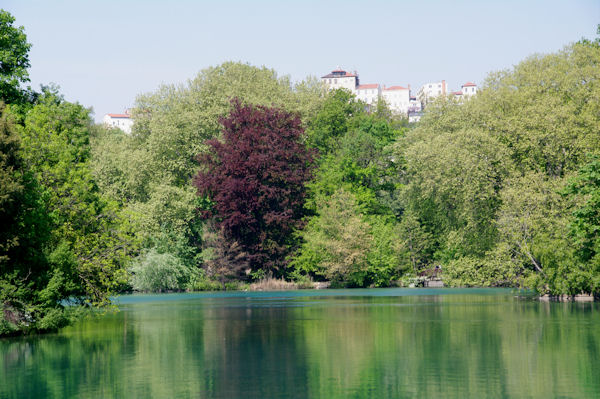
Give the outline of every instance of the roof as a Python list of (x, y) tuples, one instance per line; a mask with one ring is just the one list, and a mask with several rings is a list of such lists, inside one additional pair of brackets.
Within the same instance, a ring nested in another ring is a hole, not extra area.
[(452, 94), (457, 95), (461, 95), (463, 94), (462, 91), (454, 91), (456, 92), (452, 92)]
[(363, 84), (358, 86), (357, 85), (357, 90), (366, 89), (375, 89), (379, 87), (379, 84)]
[(384, 90), (409, 90), (408, 88), (400, 86), (392, 86), (390, 87), (382, 89)]
[(338, 78), (351, 77), (355, 77), (358, 75), (349, 73), (343, 70), (333, 70), (332, 72), (326, 75), (321, 77), (322, 78)]
[(464, 84), (463, 83), (462, 87), (468, 87), (477, 86), (477, 85), (471, 82), (468, 82)]
[(108, 114), (106, 115), (112, 118), (131, 118), (131, 115), (127, 114)]

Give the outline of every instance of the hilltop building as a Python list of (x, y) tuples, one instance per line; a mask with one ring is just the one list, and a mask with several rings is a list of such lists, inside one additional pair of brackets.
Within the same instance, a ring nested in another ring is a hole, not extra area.
[(360, 100), (371, 106), (372, 105), (376, 104), (382, 92), (379, 84), (365, 84), (356, 86), (355, 92), (358, 100)]
[(392, 87), (382, 89), (382, 97), (385, 101), (389, 108), (397, 113), (408, 114), (410, 97), (410, 89), (406, 87), (398, 86), (390, 86)]
[(476, 83), (468, 82), (463, 85), (462, 86), (461, 93), (462, 91), (463, 96), (468, 97), (475, 95), (477, 92), (477, 87)]
[(440, 96), (445, 96), (448, 94), (448, 90), (445, 79), (440, 82), (427, 83), (422, 86), (417, 93), (417, 97), (421, 103), (424, 108), (428, 103), (432, 101), (436, 98)]
[(424, 109), (428, 103), (441, 96), (442, 97), (454, 96), (454, 98), (461, 102), (477, 93), (477, 85), (471, 82), (463, 84), (460, 91), (450, 91), (445, 81), (426, 83), (419, 89), (416, 96), (411, 95), (410, 84), (406, 87), (400, 86), (396, 86), (386, 87), (376, 83), (370, 84), (360, 84), (358, 72), (350, 73), (338, 67), (337, 69), (326, 75), (320, 78), (329, 90), (340, 89), (346, 89), (355, 94), (357, 99), (364, 102), (370, 108), (375, 105), (380, 98), (384, 100), (390, 109), (395, 113), (408, 116), (410, 122), (415, 122), (419, 121)]
[(460, 91), (456, 91), (452, 93), (455, 96), (453, 97), (459, 101), (462, 101), (473, 96), (477, 93), (477, 87), (476, 83), (468, 82), (463, 85), (462, 86)]
[(399, 86), (394, 86), (387, 88), (382, 88), (378, 83), (368, 84), (361, 84), (357, 72), (350, 73), (338, 67), (330, 73), (321, 77), (322, 82), (326, 85), (329, 90), (339, 89), (344, 88), (356, 95), (357, 99), (363, 101), (370, 107), (376, 104), (379, 98), (383, 98), (393, 112), (407, 115), (409, 106), (410, 88)]
[(343, 70), (338, 67), (338, 69), (332, 71), (331, 73), (321, 77), (322, 80), (331, 90), (344, 88), (350, 90), (351, 92), (355, 92), (356, 88), (359, 84), (358, 74), (354, 73), (354, 74), (347, 72)]
[(133, 120), (130, 115), (128, 109), (122, 114), (106, 114), (103, 119), (103, 122), (106, 126), (120, 129), (124, 132), (130, 134), (133, 124)]

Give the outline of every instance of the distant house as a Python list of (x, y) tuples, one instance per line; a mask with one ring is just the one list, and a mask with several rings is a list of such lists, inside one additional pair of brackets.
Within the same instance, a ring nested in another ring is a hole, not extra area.
[(427, 83), (420, 88), (417, 94), (417, 97), (424, 107), (430, 102), (434, 99), (440, 96), (447, 96), (448, 90), (445, 79), (440, 82)]
[(407, 115), (408, 113), (410, 102), (410, 90), (408, 87), (398, 86), (392, 86), (390, 87), (384, 87), (382, 91), (382, 97), (391, 110), (396, 113), (401, 114)]
[(121, 129), (124, 132), (130, 134), (133, 123), (131, 116), (127, 110), (122, 114), (106, 114), (103, 119), (103, 122), (105, 126)]
[(356, 93), (357, 99), (362, 101), (369, 105), (373, 105), (376, 104), (381, 94), (381, 88), (379, 84), (365, 84), (356, 86)]
[(340, 88), (346, 89), (355, 94), (356, 88), (359, 84), (359, 79), (358, 74), (354, 73), (349, 73), (339, 68), (326, 75), (321, 77), (322, 83), (323, 81), (329, 90), (342, 89)]
[(422, 110), (422, 105), (420, 101), (415, 96), (411, 96), (409, 99), (409, 107), (408, 111), (410, 115), (410, 113), (415, 113), (423, 111)]
[(469, 97), (475, 95), (477, 92), (477, 86), (476, 84), (471, 82), (466, 82), (462, 87), (461, 91), (463, 96), (465, 97)]

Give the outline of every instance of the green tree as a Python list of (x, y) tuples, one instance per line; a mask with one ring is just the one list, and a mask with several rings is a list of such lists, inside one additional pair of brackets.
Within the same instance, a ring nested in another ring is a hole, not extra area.
[(581, 167), (577, 175), (569, 183), (565, 191), (567, 195), (579, 197), (582, 203), (574, 210), (570, 229), (570, 233), (576, 243), (578, 256), (583, 262), (588, 262), (600, 254), (600, 160), (596, 157), (595, 159)]
[(7, 103), (11, 103), (20, 102), (23, 97), (23, 93), (19, 85), (29, 81), (28, 69), (30, 65), (28, 53), (31, 47), (27, 40), (23, 27), (14, 26), (15, 19), (11, 14), (0, 8), (0, 101)]
[[(490, 74), (478, 95), (463, 104), (443, 99), (430, 105), (420, 124), (395, 146), (395, 155), (405, 163), (402, 178), (405, 185), (398, 202), (417, 216), (426, 230), (432, 233), (438, 249), (430, 257), (430, 261), (443, 262), (446, 283), (458, 285), (524, 286), (555, 294), (571, 294), (596, 290), (594, 265), (575, 254), (575, 248), (590, 248), (591, 242), (584, 243), (586, 221), (576, 219), (586, 213), (594, 219), (583, 203), (588, 195), (571, 185), (569, 196), (558, 195), (569, 179), (587, 159), (588, 154), (597, 154), (600, 147), (600, 111), (597, 99), (600, 93), (600, 43), (582, 40), (555, 54), (531, 56), (512, 69)], [(579, 216), (570, 221), (568, 215), (572, 209)]]
[(117, 204), (101, 197), (90, 170), (90, 134), (94, 128), (90, 116), (90, 111), (78, 104), (66, 102), (56, 91), (45, 91), (35, 106), (26, 114), (24, 124), (19, 130), (22, 140), (22, 155), (34, 176), (44, 189), (43, 194), (48, 208), (53, 230), (49, 260), (61, 271), (63, 282), (68, 289), (62, 294), (77, 296), (84, 304), (103, 305), (109, 303), (109, 296), (123, 283), (125, 275), (123, 264), (135, 246), (128, 233), (127, 221), (119, 218)]
[(439, 244), (439, 256), (446, 259), (467, 254), (481, 255), (494, 246), (497, 231), (493, 221), (500, 203), (499, 195), (503, 180), (510, 172), (510, 160), (504, 146), (486, 133), (478, 130), (461, 130), (450, 132), (436, 132), (425, 125), (418, 128), (408, 140), (414, 142), (402, 150), (407, 163), (407, 176), (408, 184), (404, 187), (403, 194), (408, 208), (436, 238)]
[(45, 251), (51, 236), (51, 224), (42, 189), (28, 169), (21, 153), (21, 144), (9, 111), (0, 103), (0, 335), (31, 331), (57, 328), (65, 324), (67, 319), (60, 304), (52, 299), (65, 291), (57, 282), (60, 270), (54, 271), (49, 266)]
[(353, 195), (344, 189), (339, 189), (320, 208), (319, 215), (310, 219), (305, 230), (301, 233), (304, 243), (292, 265), (300, 273), (311, 273), (325, 277), (335, 284), (348, 284), (352, 286), (364, 286), (368, 271), (368, 263), (367, 256), (372, 247), (373, 238), (371, 237), (369, 225), (363, 220), (361, 209)]
[[(202, 70), (196, 77), (182, 85), (164, 85), (153, 92), (138, 96), (133, 113), (135, 124), (131, 136), (115, 131), (102, 131), (94, 138), (92, 160), (94, 175), (101, 191), (123, 205), (122, 214), (130, 220), (138, 238), (146, 248), (156, 247), (158, 237), (168, 238), (171, 249), (162, 249), (158, 252), (178, 252), (184, 263), (198, 266), (203, 227), (197, 222), (196, 208), (203, 206), (191, 181), (202, 165), (197, 164), (196, 156), (208, 152), (207, 140), (219, 138), (222, 127), (219, 120), (229, 114), (231, 107), (230, 99), (237, 96), (243, 103), (269, 106), (276, 105), (290, 111), (298, 111), (304, 121), (314, 114), (322, 103), (323, 91), (322, 84), (315, 79), (310, 79), (293, 86), (288, 77), (280, 77), (271, 69), (255, 67), (244, 63), (227, 62), (220, 65)], [(181, 251), (183, 241), (189, 250)]]

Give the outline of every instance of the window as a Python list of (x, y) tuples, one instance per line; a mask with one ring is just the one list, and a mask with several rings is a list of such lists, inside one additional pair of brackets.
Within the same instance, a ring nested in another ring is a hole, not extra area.
[(334, 79), (334, 84), (337, 84), (337, 79)]

